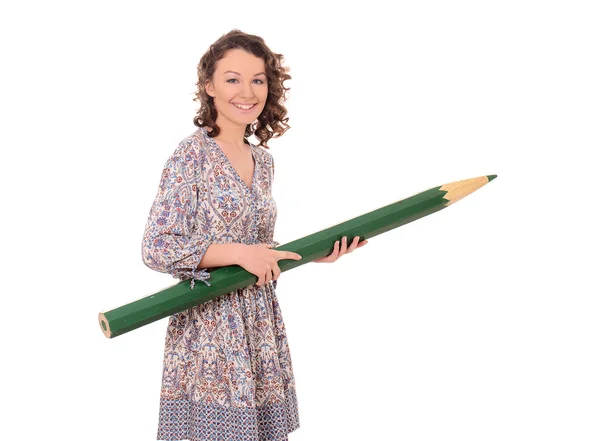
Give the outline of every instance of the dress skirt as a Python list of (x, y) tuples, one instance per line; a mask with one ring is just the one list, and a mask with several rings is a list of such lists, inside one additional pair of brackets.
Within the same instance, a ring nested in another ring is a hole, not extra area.
[(284, 323), (275, 290), (277, 280), (259, 287), (254, 285), (229, 293), (170, 317), (166, 335), (157, 440), (224, 441), (279, 441), (288, 440), (287, 434), (299, 427), (298, 407), (291, 361)]

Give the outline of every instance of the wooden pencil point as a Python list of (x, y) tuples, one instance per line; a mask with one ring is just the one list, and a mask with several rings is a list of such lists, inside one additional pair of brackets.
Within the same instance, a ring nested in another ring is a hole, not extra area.
[(447, 193), (442, 197), (448, 201), (446, 206), (450, 205), (470, 194), (489, 182), (497, 176), (495, 175), (489, 175), (493, 177), (491, 179), (487, 176), (483, 176), (449, 183), (443, 185), (438, 189)]

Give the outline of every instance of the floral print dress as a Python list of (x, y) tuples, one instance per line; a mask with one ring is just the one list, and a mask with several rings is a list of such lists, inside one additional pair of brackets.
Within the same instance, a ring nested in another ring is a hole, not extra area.
[[(170, 317), (166, 333), (157, 440), (221, 441), (279, 441), (288, 439), (287, 434), (299, 427), (298, 409), (291, 359), (282, 315), (275, 291), (277, 280), (259, 286), (254, 285), (233, 291)], [(277, 210), (271, 191), (274, 174), (273, 156), (264, 149), (250, 144), (255, 167), (251, 188), (244, 182), (218, 144), (209, 136), (204, 128), (200, 128), (180, 143), (165, 165), (156, 197), (152, 205), (143, 238), (142, 251), (145, 264), (152, 269), (172, 274), (176, 278), (210, 284), (210, 268), (195, 270), (211, 243), (277, 244), (273, 239)]]

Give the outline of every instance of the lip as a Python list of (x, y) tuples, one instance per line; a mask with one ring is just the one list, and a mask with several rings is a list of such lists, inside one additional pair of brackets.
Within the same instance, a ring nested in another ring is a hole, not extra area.
[[(242, 113), (251, 113), (255, 108), (257, 104), (258, 103), (231, 103), (233, 107), (237, 110)], [(241, 109), (235, 104), (242, 105), (251, 105), (253, 106), (248, 109)]]

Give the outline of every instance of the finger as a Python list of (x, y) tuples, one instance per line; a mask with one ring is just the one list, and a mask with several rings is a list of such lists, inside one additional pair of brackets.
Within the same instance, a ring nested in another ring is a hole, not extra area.
[(352, 252), (356, 248), (358, 244), (359, 236), (356, 236), (349, 247), (348, 246), (347, 254)]
[(334, 262), (337, 258), (336, 250), (338, 243), (339, 242), (335, 242), (334, 245), (333, 251), (330, 255), (319, 258), (313, 261), (319, 263), (324, 262), (329, 263)]
[(328, 256), (336, 256), (338, 254), (339, 250), (338, 245), (339, 247), (339, 241), (336, 241), (334, 244), (333, 250), (331, 254)]
[(277, 260), (287, 259), (292, 260), (301, 260), (302, 256), (296, 253), (289, 251), (279, 251), (281, 258), (280, 256)]
[(258, 276), (258, 280), (256, 284), (257, 286), (261, 286), (264, 282), (264, 275), (263, 275), (259, 277)]
[(313, 262), (328, 262), (329, 256), (326, 256), (313, 260)]
[(322, 259), (321, 257), (321, 261), (326, 262), (334, 262), (337, 257), (333, 254), (332, 254), (328, 256), (324, 256)]
[(273, 268), (273, 276), (272, 280), (274, 280), (274, 281), (278, 279), (281, 273), (281, 271), (278, 265), (275, 265)]
[(273, 274), (271, 269), (269, 269), (265, 274), (265, 284), (272, 280)]
[(358, 248), (359, 248), (367, 244), (368, 242), (368, 240), (367, 240), (360, 242), (357, 247)]
[(332, 262), (336, 260), (337, 260), (339, 253), (339, 241), (336, 241), (334, 245), (333, 253), (328, 256), (328, 261)]
[(322, 257), (319, 259), (315, 260), (315, 262), (324, 262), (329, 263), (335, 261), (335, 259), (330, 256), (324, 256), (326, 257)]
[(342, 239), (341, 243), (342, 243), (340, 251), (340, 256), (344, 255), (346, 253), (347, 249), (347, 238), (345, 235)]

